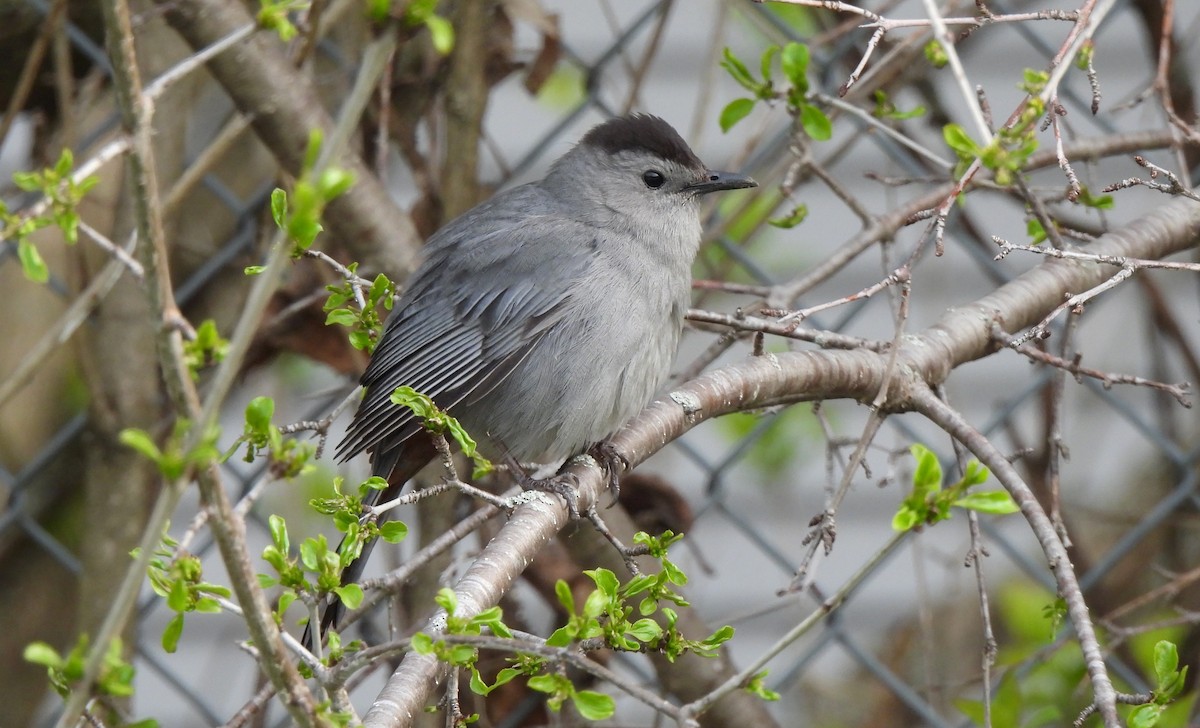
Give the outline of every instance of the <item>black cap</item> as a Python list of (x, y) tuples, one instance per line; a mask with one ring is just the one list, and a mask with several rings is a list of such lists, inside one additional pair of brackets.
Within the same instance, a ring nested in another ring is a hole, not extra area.
[(703, 170), (704, 165), (679, 134), (664, 119), (646, 114), (634, 114), (624, 117), (616, 117), (594, 127), (581, 139), (581, 144), (595, 147), (612, 155), (625, 151), (644, 151), (688, 168)]

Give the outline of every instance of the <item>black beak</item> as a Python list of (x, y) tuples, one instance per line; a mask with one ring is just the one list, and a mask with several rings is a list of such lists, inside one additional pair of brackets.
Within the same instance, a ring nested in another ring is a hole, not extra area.
[(756, 187), (758, 183), (748, 176), (729, 172), (708, 170), (702, 180), (696, 183), (689, 185), (686, 189), (697, 195), (701, 195), (718, 191)]

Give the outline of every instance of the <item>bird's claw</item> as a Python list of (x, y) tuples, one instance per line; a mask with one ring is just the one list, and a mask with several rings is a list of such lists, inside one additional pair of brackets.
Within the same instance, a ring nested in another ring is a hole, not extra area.
[(561, 474), (551, 478), (538, 479), (522, 474), (517, 479), (518, 483), (522, 489), (544, 492), (561, 496), (565, 501), (572, 520), (578, 520), (580, 516), (578, 505), (578, 483), (574, 476), (569, 474)]
[(602, 441), (595, 444), (589, 449), (588, 454), (596, 460), (604, 469), (608, 477), (607, 489), (611, 495), (610, 504), (606, 507), (610, 508), (618, 502), (620, 491), (620, 473), (629, 469), (630, 465), (629, 461), (608, 441)]

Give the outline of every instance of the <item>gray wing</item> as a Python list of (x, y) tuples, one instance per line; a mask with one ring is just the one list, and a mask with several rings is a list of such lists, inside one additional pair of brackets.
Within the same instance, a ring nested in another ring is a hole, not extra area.
[(361, 380), (367, 392), (336, 455), (343, 460), (365, 450), (373, 451), (373, 472), (386, 477), (407, 440), (422, 429), (410, 411), (390, 402), (390, 396), (397, 386), (407, 385), (431, 397), (440, 408), (453, 411), (457, 404), (486, 395), (509, 375), (561, 318), (573, 287), (594, 259), (595, 243), (589, 227), (557, 213), (557, 206), (534, 184), (508, 191), (441, 228), (426, 245), (424, 262), (412, 278), (385, 326), (385, 331)]

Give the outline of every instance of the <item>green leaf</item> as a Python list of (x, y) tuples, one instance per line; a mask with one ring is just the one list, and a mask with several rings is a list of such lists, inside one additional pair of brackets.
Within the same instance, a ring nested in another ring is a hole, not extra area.
[(940, 69), (944, 67), (948, 64), (949, 60), (945, 50), (941, 44), (936, 40), (931, 40), (926, 43), (923, 49), (926, 59), (936, 68)]
[(1106, 210), (1114, 208), (1115, 204), (1114, 199), (1112, 195), (1093, 195), (1086, 186), (1081, 186), (1080, 194), (1076, 201), (1080, 204), (1089, 207)]
[(178, 644), (182, 634), (184, 623), (184, 614), (180, 611), (170, 621), (164, 630), (161, 640), (162, 646), (165, 652), (172, 654), (176, 652)]
[(971, 139), (962, 126), (958, 124), (950, 123), (943, 128), (943, 137), (948, 146), (957, 153), (960, 157), (972, 159), (977, 158), (981, 151), (977, 143)]
[(258, 265), (254, 265), (252, 266), (246, 266), (243, 271), (244, 275), (251, 276), (259, 275), (266, 270), (266, 266)]
[(364, 593), (361, 587), (357, 584), (351, 583), (333, 589), (334, 592), (348, 609), (355, 609), (361, 604), (364, 597)]
[(472, 666), (469, 687), (476, 695), (486, 696), (490, 693), (491, 689), (483, 679), (477, 669)]
[(248, 428), (257, 433), (264, 433), (269, 429), (274, 412), (274, 403), (271, 397), (260, 396), (253, 399), (247, 406), (245, 412), (245, 417)]
[(520, 669), (511, 667), (502, 669), (497, 674), (495, 682), (492, 687), (493, 689), (509, 682), (524, 672)]
[(61, 229), (64, 235), (65, 241), (68, 245), (74, 245), (78, 240), (78, 233), (79, 217), (77, 213), (72, 211), (62, 213), (55, 216), (56, 222)]
[(44, 283), (49, 279), (49, 269), (34, 244), (22, 236), (18, 241), (18, 257), (25, 275), (31, 282)]
[(900, 111), (881, 88), (874, 92), (875, 107), (872, 113), (875, 117), (882, 119), (903, 120), (920, 117), (926, 113), (925, 107), (919, 105), (908, 111)]
[(615, 703), (612, 697), (605, 694), (589, 690), (576, 691), (572, 696), (572, 702), (582, 717), (589, 720), (603, 720), (612, 716), (615, 711)]
[(930, 490), (935, 491), (940, 490), (943, 478), (942, 470), (936, 455), (922, 444), (915, 444), (910, 447), (910, 451), (916, 461), (917, 466), (913, 475), (914, 488), (920, 490)]
[(167, 606), (172, 610), (178, 612), (186, 611), (189, 607), (190, 603), (190, 593), (187, 582), (182, 579), (176, 579), (172, 584), (166, 600)]
[(63, 663), (63, 659), (55, 649), (45, 642), (36, 641), (27, 645), (23, 652), (23, 659), (28, 662), (55, 669), (61, 669)]
[(126, 428), (119, 433), (119, 441), (145, 457), (157, 463), (162, 459), (162, 453), (146, 431), (134, 428)]
[(440, 589), (435, 597), (435, 602), (444, 609), (448, 614), (453, 615), (456, 613), (458, 606), (457, 596), (452, 588), (444, 587)]
[(754, 92), (758, 93), (760, 85), (750, 74), (747, 68), (743, 62), (735, 56), (729, 48), (725, 47), (723, 50), (723, 59), (719, 64), (728, 71), (733, 79), (745, 88)]
[(1129, 714), (1128, 723), (1129, 728), (1153, 728), (1157, 726), (1162, 714), (1165, 710), (1166, 706), (1150, 703), (1138, 706)]
[(379, 526), (379, 532), (380, 538), (389, 543), (398, 543), (405, 539), (408, 534), (408, 528), (406, 524), (400, 521), (393, 520), (385, 523)]
[(954, 501), (954, 505), (963, 508), (981, 512), (1000, 515), (1018, 512), (1019, 508), (1007, 491), (1001, 490), (970, 493), (965, 496)]
[(1161, 685), (1173, 679), (1177, 673), (1178, 665), (1178, 651), (1175, 644), (1167, 640), (1161, 640), (1155, 643), (1153, 661), (1157, 683)]
[(288, 209), (287, 194), (282, 188), (276, 188), (271, 192), (270, 203), (271, 211), (273, 219), (277, 227), (281, 230), (286, 230)]
[(392, 403), (409, 408), (418, 418), (428, 419), (439, 411), (432, 399), (409, 386), (405, 385), (399, 387), (391, 394), (390, 399)]
[(800, 110), (800, 117), (802, 126), (808, 136), (817, 141), (828, 141), (832, 135), (832, 124), (828, 117), (817, 106), (810, 104), (802, 104)]
[(325, 325), (331, 325), (336, 324), (346, 326), (353, 326), (359, 321), (359, 317), (357, 313), (348, 309), (334, 309), (327, 314)]
[(1041, 222), (1035, 218), (1030, 218), (1026, 224), (1027, 233), (1031, 240), (1031, 245), (1037, 245), (1046, 240), (1048, 236)]
[(269, 529), (271, 533), (273, 542), (279, 551), (283, 554), (287, 554), (290, 549), (290, 543), (285, 520), (277, 514), (271, 514), (268, 519)]
[(749, 682), (744, 689), (748, 692), (766, 701), (778, 701), (781, 697), (779, 693), (766, 687), (765, 680), (769, 672), (765, 670), (756, 674)]
[(566, 627), (560, 627), (553, 632), (546, 640), (547, 645), (553, 647), (564, 647), (570, 644), (573, 638), (570, 630)]
[(629, 626), (628, 630), (634, 637), (643, 642), (649, 642), (656, 639), (662, 635), (662, 627), (652, 619), (646, 618), (638, 620)]
[(413, 650), (419, 654), (431, 654), (434, 649), (433, 639), (427, 634), (422, 632), (417, 632), (411, 639), (411, 643)]
[(219, 613), (223, 610), (217, 600), (209, 597), (202, 597), (197, 599), (193, 607), (193, 611), (212, 614)]
[(731, 128), (752, 112), (755, 102), (752, 98), (739, 98), (729, 103), (722, 111), (719, 118), (719, 123), (722, 131), (727, 133)]
[(904, 532), (910, 530), (923, 521), (920, 514), (908, 507), (902, 506), (894, 516), (891, 524), (893, 529), (898, 532)]
[(760, 69), (764, 85), (769, 84), (771, 77), (771, 67), (774, 56), (780, 52), (780, 48), (775, 45), (769, 45), (763, 52), (760, 59)]
[(558, 676), (551, 674), (542, 674), (530, 678), (527, 682), (529, 688), (539, 692), (551, 693), (557, 690), (560, 681)]
[(560, 579), (555, 582), (555, 592), (558, 600), (569, 614), (575, 614), (575, 604), (573, 594), (569, 585), (565, 580)]
[(803, 44), (793, 42), (787, 44), (783, 49), (781, 55), (781, 63), (784, 74), (793, 86), (802, 94), (806, 93), (808, 89), (807, 73), (810, 57), (809, 49)]
[(319, 181), (319, 188), (326, 203), (340, 196), (352, 187), (355, 181), (354, 175), (347, 170), (336, 168), (329, 168), (322, 172)]
[(960, 482), (963, 487), (969, 487), (986, 482), (990, 474), (989, 470), (981, 464), (978, 460), (973, 459), (968, 462), (962, 479)]
[(451, 23), (446, 19), (436, 15), (431, 15), (423, 21), (431, 34), (432, 43), (436, 51), (441, 55), (448, 55), (453, 48), (455, 41), (454, 29)]
[(620, 585), (619, 581), (613, 572), (604, 568), (591, 569), (583, 572), (590, 577), (596, 584), (597, 588), (607, 596), (612, 597), (616, 596)]
[(58, 177), (62, 178), (69, 175), (73, 166), (73, 152), (68, 148), (64, 148), (61, 152), (59, 158), (56, 163), (54, 170)]
[(386, 489), (389, 484), (385, 478), (378, 476), (373, 476), (362, 482), (360, 487), (369, 490), (381, 491)]
[(12, 179), (15, 185), (20, 189), (27, 192), (37, 192), (42, 190), (43, 186), (42, 179), (42, 175), (38, 173), (18, 171), (12, 174)]
[(805, 220), (809, 211), (806, 205), (801, 204), (793, 207), (790, 213), (782, 217), (767, 219), (768, 224), (781, 229), (790, 229), (795, 227)]
[(319, 564), (319, 560), (316, 545), (316, 540), (309, 538), (303, 541), (299, 548), (299, 552), (301, 560), (305, 567), (311, 571), (317, 571)]

